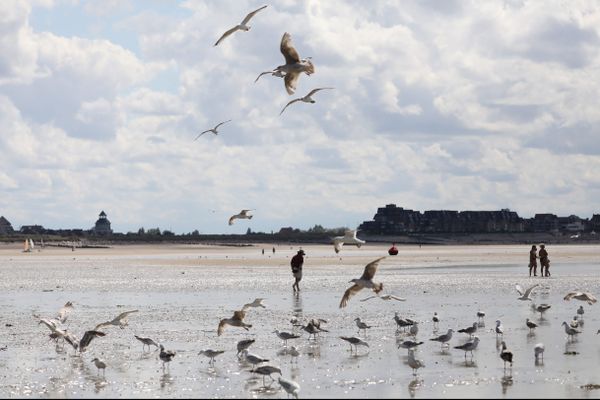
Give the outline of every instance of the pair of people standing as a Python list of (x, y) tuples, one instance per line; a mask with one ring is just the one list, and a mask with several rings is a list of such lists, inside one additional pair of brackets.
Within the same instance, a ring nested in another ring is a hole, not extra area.
[(540, 270), (541, 276), (545, 276), (547, 277), (551, 276), (549, 272), (550, 260), (549, 262), (548, 253), (544, 244), (541, 243), (539, 253), (535, 245), (533, 245), (530, 251), (529, 274), (530, 278), (533, 271), (533, 276), (537, 276), (537, 260), (539, 257), (540, 263)]

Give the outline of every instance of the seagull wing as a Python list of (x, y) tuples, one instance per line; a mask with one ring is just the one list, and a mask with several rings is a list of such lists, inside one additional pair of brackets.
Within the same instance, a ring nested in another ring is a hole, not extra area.
[(267, 5), (265, 5), (261, 7), (247, 14), (247, 15), (242, 22), (241, 25), (245, 25), (249, 22), (252, 17), (260, 11), (267, 7)]
[(592, 304), (597, 302), (597, 299), (593, 295), (589, 293), (585, 293), (586, 297), (587, 297), (587, 301), (589, 305), (593, 305)]
[(301, 98), (297, 98), (293, 100), (292, 100), (286, 104), (282, 110), (281, 109), (280, 116), (283, 113), (288, 106), (296, 102), (301, 101)]
[(231, 216), (229, 219), (228, 223), (229, 225), (233, 225), (235, 219), (236, 219), (240, 216), (238, 214)]
[(238, 310), (240, 311), (235, 311), (233, 315), (232, 319), (236, 320), (243, 321), (243, 320), (245, 316), (245, 311), (243, 310)]
[(114, 320), (115, 322), (125, 320), (128, 316), (130, 314), (135, 313), (140, 311), (136, 309), (137, 310), (132, 310), (124, 312), (118, 315)]
[(271, 74), (275, 71), (267, 71), (260, 73), (257, 78), (256, 77), (255, 83), (258, 81), (261, 76), (268, 74)]
[(42, 323), (49, 328), (52, 332), (56, 332), (57, 328), (56, 323), (52, 320), (50, 320), (43, 318), (41, 319), (40, 319), (39, 323)]
[(343, 239), (334, 239), (334, 249), (336, 253), (340, 253), (338, 252), (341, 251), (342, 247), (343, 247), (344, 243)]
[(69, 313), (72, 311), (73, 307), (72, 303), (69, 300), (59, 311), (58, 316), (58, 320), (62, 323), (66, 322)]
[(228, 121), (224, 121), (218, 124), (214, 127), (215, 130), (220, 126), (224, 124), (233, 121), (231, 120), (226, 120)]
[(196, 140), (200, 137), (205, 133), (212, 131), (210, 130), (206, 130), (202, 132), (193, 140)]
[(284, 82), (286, 90), (289, 95), (293, 94), (295, 91), (297, 86), (297, 82), (299, 78), (300, 74), (296, 72), (291, 72), (286, 74), (284, 78)]
[[(306, 97), (310, 97), (316, 93), (317, 92), (321, 90), (331, 89), (335, 89), (331, 87), (324, 87), (322, 88), (317, 88), (310, 91)], [(348, 232), (353, 232), (353, 237), (356, 238), (356, 231), (354, 230), (355, 231), (350, 231)]]
[(521, 285), (516, 283), (515, 288), (520, 295), (523, 296), (524, 292), (524, 291)]
[(239, 215), (245, 217), (249, 217), (250, 215), (248, 213), (254, 210), (248, 209), (245, 209), (241, 210), (241, 211)]
[(565, 298), (563, 299), (568, 301), (575, 296), (579, 294), (578, 292), (570, 292), (564, 297)]
[(94, 330), (88, 330), (90, 331), (86, 331), (79, 343), (79, 348), (80, 352), (84, 352), (87, 347), (90, 343), (95, 337), (102, 337), (106, 335), (104, 332), (102, 332)]
[(112, 325), (112, 322), (114, 321), (106, 321), (108, 322), (101, 323), (95, 326), (94, 329), (94, 330), (98, 331), (100, 328), (105, 327)]
[(225, 32), (218, 40), (214, 45), (215, 46), (217, 46), (220, 42), (233, 33), (238, 30), (239, 30), (239, 26), (236, 25), (236, 26)]
[(379, 258), (366, 265), (363, 274), (360, 279), (365, 280), (372, 280), (377, 270), (378, 265), (380, 261), (387, 257), (383, 257)]
[(524, 295), (526, 296), (524, 297), (529, 297), (530, 293), (537, 287), (540, 285), (539, 284), (536, 284), (530, 287), (526, 290)]
[(359, 300), (362, 302), (364, 302), (371, 299), (378, 297), (379, 296), (370, 296), (368, 297), (367, 297), (363, 299)]
[(280, 50), (284, 57), (287, 64), (293, 64), (299, 62), (300, 60), (299, 56), (297, 52), (292, 43), (291, 36), (289, 33), (285, 32), (282, 38), (280, 45)]
[(218, 327), (217, 333), (219, 337), (222, 334), (226, 324), (226, 319), (222, 319), (219, 324)]
[(390, 298), (398, 301), (406, 301), (406, 298), (401, 298), (394, 295), (390, 295)]
[(339, 308), (342, 308), (346, 306), (350, 298), (363, 288), (355, 283), (354, 285), (347, 289), (344, 294), (342, 298), (340, 303)]

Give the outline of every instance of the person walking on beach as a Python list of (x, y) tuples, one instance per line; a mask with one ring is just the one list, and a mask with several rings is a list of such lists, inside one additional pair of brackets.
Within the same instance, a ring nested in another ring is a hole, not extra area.
[(302, 278), (302, 270), (304, 259), (305, 252), (301, 248), (294, 257), (293, 255), (290, 263), (293, 275), (295, 279), (295, 283), (293, 284), (293, 288), (294, 292), (300, 292), (299, 283)]
[(538, 254), (540, 260), (541, 274), (542, 276), (546, 276), (546, 277), (550, 276), (549, 269), (549, 262), (548, 253), (545, 248), (545, 244), (541, 244), (540, 247)]
[(529, 271), (529, 275), (531, 278), (532, 274), (532, 270), (533, 272), (533, 276), (537, 276), (537, 257), (538, 259), (537, 253), (537, 249), (535, 245), (532, 245), (530, 252)]

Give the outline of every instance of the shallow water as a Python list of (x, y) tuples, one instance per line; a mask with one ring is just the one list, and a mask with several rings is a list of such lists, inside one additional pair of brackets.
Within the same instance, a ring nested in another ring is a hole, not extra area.
[[(358, 293), (344, 310), (337, 307), (349, 280), (362, 275), (363, 266), (351, 261), (353, 256), (378, 256), (381, 252), (365, 249), (344, 252), (344, 258), (306, 260), (300, 295), (292, 295), (288, 255), (277, 254), (279, 265), (257, 265), (255, 248), (215, 251), (196, 265), (181, 265), (180, 258), (193, 259), (203, 255), (194, 252), (164, 255), (92, 255), (0, 257), (0, 346), (8, 349), (0, 352), (0, 397), (80, 398), (115, 397), (228, 397), (286, 398), (278, 383), (249, 373), (251, 366), (236, 359), (236, 341), (247, 338), (257, 339), (250, 351), (270, 359), (268, 364), (280, 367), (284, 377), (297, 381), (301, 385), (300, 397), (535, 397), (600, 397), (600, 390), (582, 390), (581, 385), (600, 382), (600, 336), (595, 335), (600, 323), (596, 305), (561, 299), (570, 290), (578, 288), (598, 294), (600, 265), (592, 263), (553, 264), (551, 278), (529, 278), (524, 266), (500, 264), (470, 264), (405, 266), (400, 257), (382, 261), (375, 280), (384, 282), (384, 292), (408, 298), (406, 302), (373, 300), (359, 301), (373, 293)], [(94, 340), (82, 356), (74, 356), (72, 348), (58, 349), (48, 338), (49, 330), (32, 317), (32, 313), (50, 317), (69, 299), (76, 305), (68, 320), (68, 328), (77, 336), (126, 310), (137, 309), (124, 330), (113, 326), (103, 329), (108, 335)], [(304, 320), (311, 317), (327, 319), (327, 330), (315, 341), (301, 330), (302, 338), (289, 341), (302, 353), (296, 362), (290, 362), (290, 355), (272, 330), (293, 330), (289, 321), (292, 315)], [(420, 321), (418, 339), (425, 342), (415, 353), (426, 364), (415, 377), (407, 363), (407, 350), (397, 348), (397, 342), (410, 338), (404, 333), (397, 334), (393, 312)], [(467, 335), (455, 332), (449, 349), (441, 349), (439, 343), (427, 340), (452, 328), (456, 331), (476, 322), (479, 308), (487, 314), (477, 333), (481, 341), (472, 359), (453, 347), (466, 342)], [(228, 326), (221, 338), (216, 335), (217, 322), (256, 297), (264, 297), (267, 309), (249, 309), (245, 321), (254, 326), (248, 331)], [(178, 353), (164, 373), (156, 351), (143, 351), (134, 334), (151, 337)], [(531, 302), (518, 301), (514, 283), (527, 287), (535, 282), (541, 284), (532, 297), (536, 303), (551, 303), (552, 307), (542, 318), (530, 309)], [(354, 320), (358, 316), (373, 326), (365, 336), (370, 348), (359, 347), (357, 355), (338, 337), (357, 335)], [(501, 319), (506, 343), (514, 355), (514, 368), (504, 371), (494, 327), (496, 319)], [(573, 340), (568, 340), (561, 323), (572, 319), (581, 303), (585, 309), (583, 332)], [(211, 368), (206, 358), (196, 353), (205, 348), (226, 350)], [(533, 345), (542, 341), (546, 348), (543, 364), (535, 364)], [(104, 376), (90, 360), (97, 356), (108, 364)], [(440, 331), (434, 334), (431, 318), (435, 310), (441, 315)], [(531, 335), (524, 322), (527, 317), (541, 325)], [(218, 265), (217, 260), (228, 256), (230, 266)]]

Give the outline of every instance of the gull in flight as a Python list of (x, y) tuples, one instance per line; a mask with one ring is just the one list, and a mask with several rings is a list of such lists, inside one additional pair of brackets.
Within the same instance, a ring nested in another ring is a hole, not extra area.
[(273, 76), (283, 78), (285, 77), (284, 73), (280, 71), (276, 70), (271, 70), (273, 71), (266, 71), (259, 74), (255, 81), (255, 84), (259, 79), (259, 78), (263, 76), (263, 75), (270, 74)]
[(354, 283), (354, 285), (347, 289), (344, 294), (342, 298), (340, 303), (339, 308), (342, 308), (346, 306), (350, 298), (362, 289), (367, 288), (371, 289), (377, 294), (383, 290), (383, 283), (376, 283), (372, 280), (377, 270), (378, 265), (381, 260), (387, 257), (383, 256), (371, 262), (365, 266), (364, 271), (361, 277), (357, 279), (353, 279), (349, 282)]
[(334, 249), (337, 255), (341, 249), (344, 244), (351, 244), (355, 245), (360, 249), (361, 245), (366, 243), (365, 241), (357, 238), (357, 230), (346, 230), (344, 236), (338, 236), (333, 238)]
[(151, 345), (155, 346), (158, 351), (158, 349), (159, 345), (153, 340), (150, 338), (146, 337), (142, 337), (135, 335), (133, 336), (138, 340), (143, 343), (143, 352), (146, 345), (147, 345), (150, 350), (150, 348)]
[(361, 302), (365, 302), (366, 301), (374, 298), (378, 298), (382, 300), (387, 300), (406, 301), (406, 298), (397, 297), (397, 296), (389, 294), (385, 294), (387, 295), (375, 296), (377, 295), (370, 296), (360, 300)]
[(524, 291), (521, 285), (517, 284), (515, 286), (517, 292), (522, 296), (517, 299), (524, 301), (529, 300), (533, 300), (529, 297), (534, 289), (540, 285), (536, 284), (530, 287), (526, 290)]
[(285, 390), (289, 398), (289, 395), (291, 395), (298, 399), (298, 393), (300, 390), (300, 386), (297, 382), (280, 377), (279, 376), (278, 381), (281, 387)]
[(206, 130), (200, 133), (194, 140), (194, 141), (196, 140), (204, 134), (210, 132), (211, 132), (215, 135), (218, 135), (218, 133), (217, 129), (222, 125), (231, 121), (233, 120), (226, 120), (228, 121), (224, 121), (216, 125), (214, 128)]
[(233, 225), (235, 219), (252, 219), (253, 215), (249, 214), (251, 213), (249, 212), (254, 210), (247, 209), (243, 209), (239, 214), (234, 215), (230, 217), (228, 223), (229, 225)]
[(316, 102), (312, 97), (315, 93), (321, 90), (331, 89), (335, 89), (331, 87), (324, 87), (322, 88), (318, 88), (314, 89), (308, 93), (308, 94), (303, 97), (298, 98), (294, 99), (287, 103), (285, 107), (281, 110), (280, 115), (283, 113), (288, 106), (296, 102), (301, 101), (307, 103), (314, 103)]
[(57, 319), (63, 325), (66, 321), (70, 312), (73, 310), (73, 303), (69, 300), (59, 311)]
[(245, 304), (241, 309), (245, 311), (248, 308), (253, 307), (257, 308), (258, 307), (266, 308), (266, 307), (263, 303), (264, 298), (256, 298), (253, 302)]
[(267, 5), (265, 5), (253, 11), (246, 15), (246, 17), (242, 20), (241, 24), (237, 25), (234, 27), (225, 32), (218, 40), (213, 46), (217, 46), (220, 42), (233, 33), (239, 30), (247, 31), (250, 30), (250, 26), (247, 25), (251, 18), (260, 11), (267, 7)]
[(315, 68), (309, 58), (301, 60), (298, 53), (292, 44), (291, 35), (286, 32), (282, 37), (280, 45), (280, 50), (284, 57), (286, 63), (275, 68), (273, 72), (285, 73), (284, 82), (287, 93), (290, 95), (295, 92), (300, 74), (304, 72), (308, 75), (310, 75), (315, 72)]
[(586, 301), (589, 305), (591, 305), (597, 302), (597, 300), (591, 293), (587, 292), (572, 291), (567, 294), (564, 298), (564, 300), (568, 301), (572, 298), (582, 301)]
[(117, 326), (123, 329), (128, 325), (128, 318), (129, 314), (135, 313), (139, 311), (139, 310), (135, 309), (137, 310), (132, 310), (124, 312), (120, 314), (116, 317), (113, 320), (98, 324), (94, 329), (94, 330), (98, 330), (98, 329), (103, 327), (112, 325)]
[(415, 358), (413, 349), (409, 349), (408, 352), (408, 365), (412, 368), (413, 372), (413, 375), (416, 376), (419, 368), (425, 367), (425, 365), (422, 360), (416, 359)]
[(240, 311), (235, 311), (232, 317), (227, 319), (223, 319), (219, 322), (217, 333), (219, 337), (222, 334), (225, 327), (227, 325), (244, 328), (246, 330), (252, 326), (251, 324), (247, 324), (242, 321), (245, 316), (245, 311), (239, 310)]

